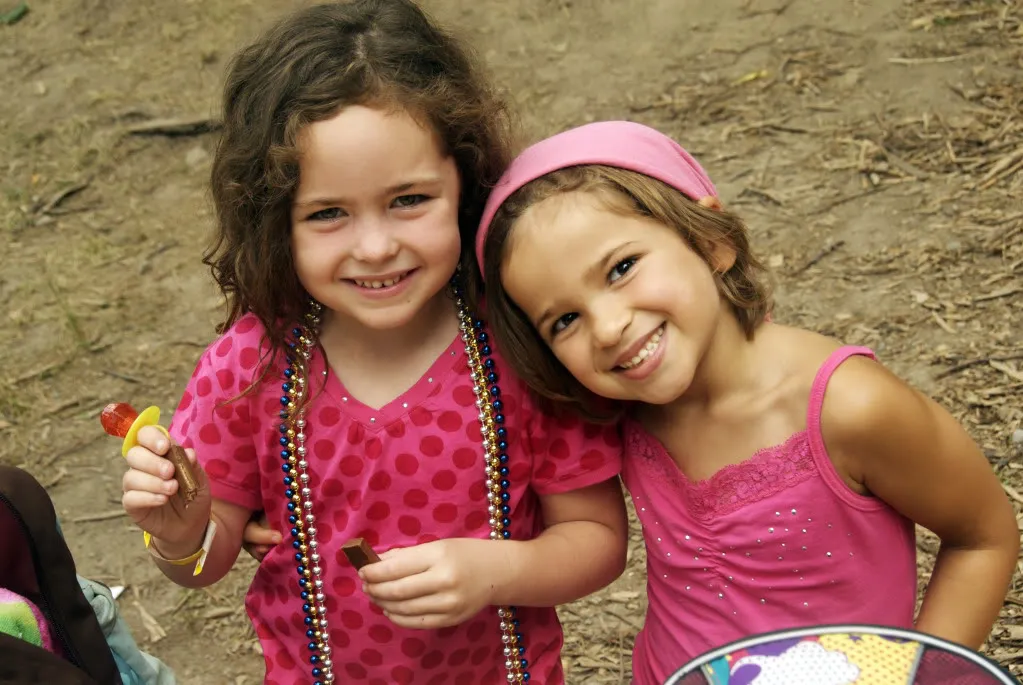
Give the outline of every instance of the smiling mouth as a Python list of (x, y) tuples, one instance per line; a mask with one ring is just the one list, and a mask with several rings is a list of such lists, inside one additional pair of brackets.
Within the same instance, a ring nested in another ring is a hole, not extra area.
[(621, 370), (628, 370), (633, 369), (643, 364), (651, 354), (657, 350), (664, 333), (664, 324), (662, 324), (651, 336), (647, 342), (634, 357), (616, 367)]
[(413, 271), (408, 271), (387, 279), (379, 280), (349, 279), (359, 287), (370, 289), (381, 289), (395, 285), (409, 276)]

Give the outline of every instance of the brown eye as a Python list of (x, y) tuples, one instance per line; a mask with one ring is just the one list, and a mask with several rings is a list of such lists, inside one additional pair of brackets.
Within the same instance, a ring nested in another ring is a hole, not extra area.
[(638, 260), (638, 257), (630, 257), (617, 262), (608, 275), (608, 281), (612, 283), (624, 276), (628, 273)]
[(409, 195), (403, 195), (396, 198), (395, 199), (392, 204), (396, 207), (401, 208), (412, 208), (421, 204), (430, 199), (428, 196), (421, 194), (413, 194)]
[(578, 314), (570, 313), (560, 317), (552, 324), (551, 331), (551, 335), (554, 336), (566, 329), (568, 325), (578, 317)]
[(306, 220), (313, 221), (326, 222), (335, 221), (343, 217), (345, 213), (340, 208), (334, 207), (317, 211), (308, 216)]

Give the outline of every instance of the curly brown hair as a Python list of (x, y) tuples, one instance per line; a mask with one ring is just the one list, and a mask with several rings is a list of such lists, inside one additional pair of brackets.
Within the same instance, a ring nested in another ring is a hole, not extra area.
[(461, 183), (459, 223), (464, 259), (471, 260), (473, 240), (487, 194), (510, 160), (509, 117), (503, 100), (491, 85), (469, 48), (436, 24), (412, 0), (351, 0), (308, 7), (287, 17), (235, 56), (226, 79), (223, 97), (223, 129), (212, 167), (212, 195), (218, 220), (216, 236), (203, 258), (227, 300), (228, 313), (218, 332), (223, 332), (249, 311), (264, 324), (271, 356), (284, 351), (290, 323), (301, 321), (308, 298), (295, 273), (290, 243), (292, 203), (299, 179), (298, 137), (304, 126), (333, 117), (345, 106), (362, 105), (405, 111), (435, 132), (444, 152), (455, 160)]
[(528, 183), (514, 193), (501, 205), (491, 223), (484, 247), (483, 275), (487, 286), (487, 311), (496, 341), (511, 368), (550, 409), (571, 408), (591, 420), (614, 420), (622, 408), (594, 395), (569, 373), (556, 357), (525, 314), (508, 295), (501, 282), (501, 270), (507, 259), (515, 225), (529, 208), (556, 195), (574, 192), (597, 193), (610, 212), (651, 218), (673, 228), (700, 257), (714, 268), (713, 252), (716, 245), (726, 245), (736, 252), (735, 263), (725, 272), (714, 272), (719, 291), (728, 303), (748, 338), (752, 338), (757, 328), (770, 312), (772, 300), (764, 266), (751, 251), (748, 229), (742, 219), (730, 212), (703, 207), (664, 182), (634, 171), (600, 165), (585, 165), (555, 170)]

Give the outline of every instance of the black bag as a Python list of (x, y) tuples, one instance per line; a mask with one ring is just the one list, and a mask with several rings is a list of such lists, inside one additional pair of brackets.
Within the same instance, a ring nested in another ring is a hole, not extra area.
[(28, 472), (0, 464), (0, 586), (30, 600), (40, 608), (49, 627), (57, 654), (10, 635), (0, 634), (0, 685), (121, 685), (122, 679), (93, 609), (79, 586), (74, 560), (60, 533), (53, 504), (44, 488)]

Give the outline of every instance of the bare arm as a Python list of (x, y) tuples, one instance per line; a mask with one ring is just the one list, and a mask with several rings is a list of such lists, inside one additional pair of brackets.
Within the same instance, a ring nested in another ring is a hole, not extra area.
[(614, 479), (590, 487), (567, 493), (542, 497), (541, 502), (546, 529), (534, 540), (503, 542), (501, 552), (507, 561), (502, 572), (497, 577), (491, 603), (500, 605), (553, 606), (574, 601), (608, 585), (624, 571), (627, 551), (627, 519), (623, 495), (618, 479)]
[(917, 629), (977, 649), (987, 638), (1002, 605), (1019, 553), (1019, 535), (1013, 509), (990, 465), (972, 440), (947, 411), (868, 359), (853, 358), (837, 370), (829, 386), (822, 419), (825, 439), (837, 466), (899, 512), (939, 536), (942, 544), (917, 622)]
[[(218, 527), (201, 574), (197, 576), (193, 575), (194, 564), (182, 565), (174, 565), (154, 558), (155, 563), (166, 576), (178, 585), (191, 588), (205, 587), (213, 584), (222, 579), (233, 566), (241, 549), (242, 533), (252, 513), (243, 507), (220, 500), (214, 499), (212, 503), (212, 519)], [(166, 542), (153, 538), (151, 543), (160, 554), (168, 559), (178, 559), (187, 557), (200, 548), (204, 537), (200, 535), (193, 539), (175, 543)]]

